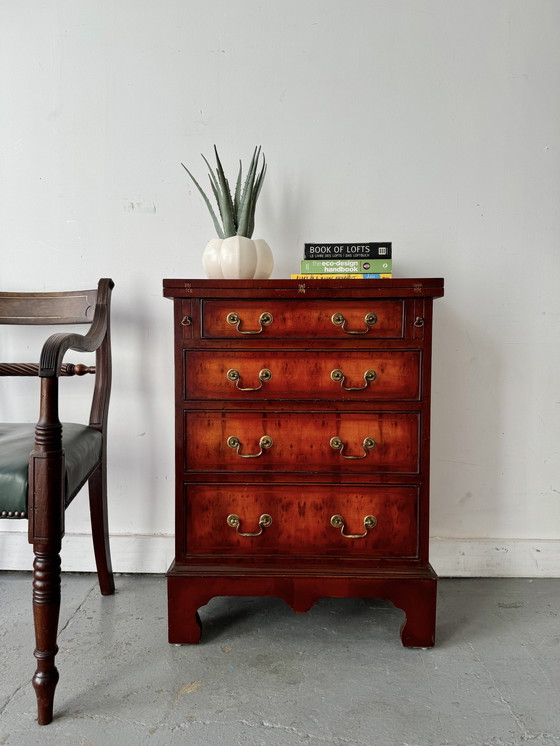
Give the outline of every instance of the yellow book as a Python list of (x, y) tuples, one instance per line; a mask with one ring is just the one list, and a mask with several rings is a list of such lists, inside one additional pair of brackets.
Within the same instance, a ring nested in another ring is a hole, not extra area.
[(392, 279), (392, 273), (376, 274), (356, 274), (344, 273), (342, 274), (291, 274), (291, 279), (339, 279), (343, 278), (348, 279)]

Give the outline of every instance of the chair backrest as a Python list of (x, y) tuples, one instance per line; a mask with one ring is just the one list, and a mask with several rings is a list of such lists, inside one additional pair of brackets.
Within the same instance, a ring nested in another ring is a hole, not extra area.
[[(60, 374), (64, 376), (87, 373), (96, 373), (90, 416), (90, 425), (100, 430), (105, 431), (111, 384), (110, 304), (113, 281), (108, 278), (101, 278), (96, 289), (81, 291), (47, 292), (0, 292), (0, 324), (27, 325), (90, 324), (87, 334), (53, 334), (44, 342), (39, 363), (0, 363), (0, 376), (10, 375), (39, 376), (45, 378), (57, 379)], [(95, 351), (96, 361), (95, 367), (61, 363), (67, 349), (89, 352)]]
[(58, 292), (0, 292), (0, 324), (15, 324), (40, 325), (84, 323), (92, 323), (97, 299), (98, 289), (93, 290)]

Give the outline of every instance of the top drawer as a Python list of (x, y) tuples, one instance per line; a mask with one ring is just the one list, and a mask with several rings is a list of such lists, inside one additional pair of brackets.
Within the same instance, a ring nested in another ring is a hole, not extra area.
[(234, 299), (230, 300), (204, 301), (202, 305), (202, 338), (253, 339), (293, 338), (316, 339), (401, 339), (404, 335), (404, 300), (362, 300), (280, 301)]

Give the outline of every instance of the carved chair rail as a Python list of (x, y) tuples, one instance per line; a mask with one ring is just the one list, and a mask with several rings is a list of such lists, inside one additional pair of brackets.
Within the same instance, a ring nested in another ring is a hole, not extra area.
[[(35, 377), (39, 375), (39, 364), (35, 363), (0, 363), (0, 376), (30, 376)], [(95, 374), (96, 370), (96, 366), (88, 366), (81, 364), (66, 363), (61, 365), (59, 372), (59, 376), (82, 376), (88, 374)]]

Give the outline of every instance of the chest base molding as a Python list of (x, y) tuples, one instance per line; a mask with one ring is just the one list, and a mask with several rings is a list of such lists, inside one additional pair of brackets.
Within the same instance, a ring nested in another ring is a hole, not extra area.
[(434, 646), (437, 584), (437, 577), (431, 566), (414, 569), (409, 568), (384, 570), (359, 568), (341, 571), (300, 566), (280, 567), (272, 565), (256, 567), (220, 565), (173, 565), (167, 573), (169, 642), (177, 644), (196, 644), (201, 639), (201, 626), (198, 610), (216, 596), (260, 596), (281, 598), (297, 613), (307, 612), (322, 597), (345, 598), (376, 598), (389, 600), (406, 614), (399, 635), (404, 646), (425, 648)]

